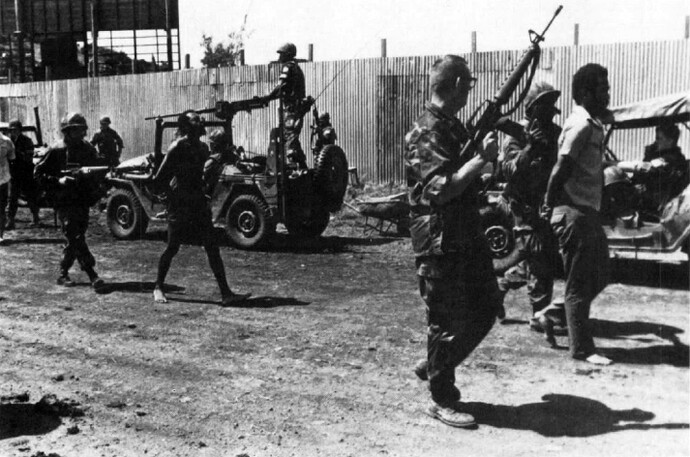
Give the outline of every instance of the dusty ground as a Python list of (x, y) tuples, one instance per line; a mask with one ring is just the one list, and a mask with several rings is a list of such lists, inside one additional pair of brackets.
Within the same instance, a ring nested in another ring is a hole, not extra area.
[[(178, 254), (168, 279), (171, 303), (163, 305), (152, 304), (151, 293), (157, 259), (164, 245), (160, 228), (152, 227), (145, 241), (114, 242), (97, 213), (88, 238), (103, 277), (113, 285), (108, 294), (95, 295), (80, 272), (72, 276), (83, 283), (69, 290), (54, 285), (61, 246), (60, 233), (50, 228), (24, 230), (27, 214), (19, 229), (9, 234), (12, 244), (0, 248), (0, 455), (5, 456), (251, 456), (471, 456), (475, 455), (688, 456), (690, 451), (689, 416), (688, 336), (689, 326), (688, 264), (616, 261), (617, 282), (608, 287), (593, 307), (598, 347), (619, 363), (600, 369), (569, 359), (566, 352), (549, 349), (538, 335), (527, 330), (528, 307), (524, 290), (507, 296), (508, 325), (497, 325), (479, 348), (458, 370), (458, 384), (480, 426), (474, 431), (452, 429), (421, 414), (427, 398), (426, 386), (412, 375), (411, 367), (424, 352), (424, 313), (415, 288), (409, 240), (365, 235), (352, 218), (337, 218), (320, 241), (299, 247), (286, 235), (279, 235), (274, 249), (255, 253), (222, 248), (228, 274), (237, 290), (255, 294), (247, 308), (224, 309), (218, 305), (218, 294), (201, 248), (186, 247)], [(45, 210), (45, 222), (53, 216)]]

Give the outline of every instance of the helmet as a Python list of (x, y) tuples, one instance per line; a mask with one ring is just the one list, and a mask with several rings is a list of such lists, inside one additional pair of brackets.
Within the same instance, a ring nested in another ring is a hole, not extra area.
[(104, 116), (100, 118), (99, 122), (102, 124), (111, 124), (111, 121), (109, 117), (108, 116)]
[(10, 119), (9, 126), (8, 124), (9, 129), (20, 129), (22, 128), (22, 124), (20, 120), (18, 119), (12, 119), (11, 121)]
[(604, 171), (604, 186), (607, 187), (619, 183), (628, 183), (629, 180), (625, 172), (618, 166), (613, 165), (605, 168)]
[(561, 92), (554, 89), (552, 85), (544, 82), (535, 82), (530, 88), (525, 98), (525, 107), (527, 111), (531, 110), (534, 106), (540, 105), (545, 106), (553, 106), (557, 113), (561, 111), (554, 106), (560, 96)]
[(81, 128), (85, 130), (88, 128), (86, 120), (82, 114), (76, 112), (72, 112), (66, 114), (61, 121), (61, 131), (64, 132), (69, 129), (74, 128)]
[(228, 137), (223, 129), (216, 129), (211, 132), (208, 137), (209, 142), (211, 145), (215, 145), (220, 147), (228, 145)]
[(318, 123), (323, 124), (331, 123), (330, 122), (330, 117), (329, 113), (322, 113), (318, 118)]
[(296, 56), (296, 46), (292, 43), (287, 43), (283, 44), (276, 52), (280, 54), (284, 54), (287, 56), (292, 57)]

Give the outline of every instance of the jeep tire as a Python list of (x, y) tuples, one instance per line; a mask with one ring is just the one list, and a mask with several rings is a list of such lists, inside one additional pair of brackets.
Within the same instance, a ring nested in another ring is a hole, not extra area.
[(319, 153), (315, 160), (314, 175), (314, 181), (316, 190), (322, 198), (323, 203), (326, 210), (333, 212), (340, 210), (347, 187), (349, 178), (348, 173), (348, 163), (345, 155), (342, 149), (336, 145), (326, 145)]
[(107, 222), (109, 229), (114, 236), (119, 239), (131, 239), (140, 238), (146, 231), (149, 220), (138, 198), (132, 191), (125, 189), (115, 189), (108, 199), (106, 206)]
[(262, 198), (256, 195), (248, 194), (242, 194), (233, 199), (228, 208), (226, 215), (226, 232), (232, 244), (237, 247), (243, 249), (249, 249), (263, 245), (275, 231), (275, 224), (272, 219), (268, 206)]

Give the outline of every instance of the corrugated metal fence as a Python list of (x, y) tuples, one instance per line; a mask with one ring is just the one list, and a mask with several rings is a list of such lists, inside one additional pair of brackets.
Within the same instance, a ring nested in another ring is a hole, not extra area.
[[(0, 118), (4, 121), (17, 116), (29, 125), (34, 123), (32, 107), (39, 106), (45, 141), (51, 142), (58, 138), (59, 118), (67, 111), (81, 111), (95, 130), (99, 116), (108, 114), (125, 141), (124, 157), (132, 157), (153, 150), (153, 121), (143, 121), (144, 117), (210, 107), (218, 100), (237, 100), (268, 93), (277, 83), (279, 67), (274, 65), (185, 70), (174, 72), (7, 85), (0, 86)], [(360, 178), (374, 182), (403, 182), (402, 150), (403, 137), (428, 98), (428, 69), (438, 56), (380, 58), (301, 64), (307, 81), (307, 93), (316, 97), (320, 112), (329, 112), (351, 166), (358, 167)], [(559, 104), (564, 117), (571, 111), (570, 82), (575, 69), (589, 62), (596, 62), (608, 67), (610, 75), (612, 104), (616, 105), (690, 89), (690, 41), (671, 41), (545, 48), (536, 78), (550, 83), (563, 91)], [(518, 60), (523, 51), (498, 51), (463, 55), (479, 80), (465, 111), (466, 116), (484, 100), (491, 97)], [(267, 149), (270, 126), (277, 126), (277, 106), (274, 102), (269, 109), (238, 114), (234, 127), (235, 142), (249, 151), (261, 153)], [(653, 132), (649, 129), (616, 136), (611, 146), (621, 159), (641, 158), (644, 145), (653, 141)], [(690, 148), (690, 131), (681, 135), (681, 146), (686, 153)], [(309, 150), (309, 130), (306, 125), (301, 139), (305, 150)]]

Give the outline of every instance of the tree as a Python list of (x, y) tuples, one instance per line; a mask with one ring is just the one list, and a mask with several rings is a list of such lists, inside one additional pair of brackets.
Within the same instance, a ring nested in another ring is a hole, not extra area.
[(235, 66), (240, 63), (240, 54), (244, 47), (244, 41), (250, 35), (246, 30), (247, 15), (245, 15), (243, 22), (239, 30), (231, 32), (228, 36), (229, 40), (227, 44), (220, 42), (214, 44), (213, 37), (202, 33), (202, 41), (200, 44), (204, 51), (204, 56), (200, 62), (206, 67)]

